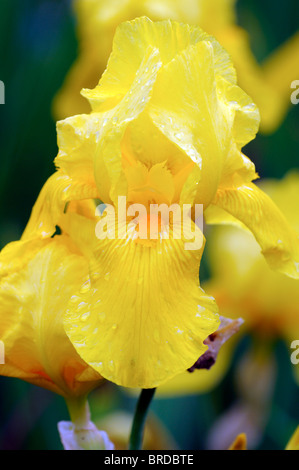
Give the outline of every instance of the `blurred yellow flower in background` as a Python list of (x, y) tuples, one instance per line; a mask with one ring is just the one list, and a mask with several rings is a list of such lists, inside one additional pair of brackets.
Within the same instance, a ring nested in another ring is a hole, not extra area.
[[(209, 239), (208, 251), (212, 269), (212, 279), (204, 285), (204, 289), (215, 297), (222, 314), (232, 317), (241, 316), (245, 321), (243, 332), (247, 330), (265, 340), (281, 338), (285, 339), (289, 348), (292, 341), (299, 339), (299, 284), (298, 280), (286, 277), (269, 269), (252, 234), (241, 228), (232, 226), (215, 228)], [(275, 202), (295, 230), (299, 234), (299, 173), (293, 170), (281, 181), (270, 180), (262, 182), (260, 186)], [(299, 379), (299, 368), (296, 368)]]
[(239, 434), (229, 448), (229, 450), (246, 450), (247, 448), (247, 441), (246, 434), (242, 433), (243, 434)]
[[(231, 446), (229, 450), (247, 450), (247, 443), (246, 434), (242, 434), (238, 435), (235, 440)], [(285, 450), (299, 450), (299, 427), (298, 427), (291, 438), (286, 447)]]
[[(133, 416), (129, 413), (122, 411), (117, 411), (112, 413), (108, 413), (105, 417), (96, 421), (97, 427), (106, 431), (113, 442), (116, 450), (126, 450), (132, 424)], [(173, 450), (177, 449), (177, 445), (170, 433), (157, 418), (152, 412), (147, 421), (144, 434), (143, 450)]]
[(257, 177), (253, 163), (241, 152), (241, 148), (255, 137), (259, 123), (259, 113), (249, 97), (236, 84), (236, 74), (228, 55), (215, 39), (198, 28), (169, 21), (154, 23), (145, 17), (121, 25), (116, 32), (113, 49), (107, 68), (96, 88), (82, 92), (90, 101), (92, 113), (75, 116), (58, 123), (59, 153), (55, 162), (59, 170), (47, 182), (34, 209), (26, 236), (51, 236), (57, 225), (70, 236), (89, 261), (90, 284), (83, 294), (78, 293), (69, 304), (65, 320), (67, 334), (81, 357), (104, 377), (120, 385), (131, 387), (153, 388), (191, 367), (207, 348), (203, 341), (218, 328), (219, 322), (215, 302), (199, 287), (198, 274), (203, 247), (192, 251), (185, 250), (183, 240), (173, 238), (174, 225), (170, 227), (170, 239), (160, 230), (159, 239), (149, 243), (136, 238), (131, 229), (123, 239), (106, 238), (100, 241), (95, 234), (96, 218), (68, 212), (66, 202), (85, 199), (98, 199), (113, 206), (117, 215), (120, 209), (118, 196), (127, 196), (128, 204), (141, 203), (148, 209), (150, 204), (191, 204), (203, 204), (207, 221), (227, 221), (228, 213), (240, 220), (253, 231), (270, 266), (293, 277), (299, 277), (299, 245), (297, 235), (288, 225), (283, 216), (269, 198), (250, 181)]
[[(238, 394), (238, 400), (214, 425), (210, 438), (211, 448), (224, 448), (232, 435), (239, 431), (246, 431), (251, 449), (258, 445), (267, 422), (271, 401), (277, 378), (277, 368), (273, 348), (278, 339), (285, 340), (290, 356), (290, 365), (293, 351), (292, 343), (299, 340), (299, 280), (289, 278), (271, 270), (267, 264), (254, 237), (246, 227), (232, 226), (215, 227), (210, 234), (207, 248), (212, 272), (210, 280), (203, 285), (204, 290), (215, 297), (221, 314), (234, 318), (242, 317), (245, 321), (241, 332), (235, 337), (235, 341), (230, 341), (226, 346), (229, 355), (245, 333), (250, 334), (254, 340), (245, 354), (239, 361), (236, 370), (236, 382)], [(276, 203), (296, 232), (299, 233), (299, 173), (293, 170), (281, 180), (265, 180), (259, 185)], [(299, 383), (299, 365), (293, 362), (293, 370), (296, 378)]]
[(299, 450), (299, 426), (298, 426), (290, 440), (287, 445), (286, 450)]
[(79, 94), (82, 88), (93, 88), (98, 82), (99, 77), (103, 72), (112, 49), (113, 37), (117, 26), (122, 22), (140, 16), (147, 16), (155, 21), (169, 19), (200, 26), (204, 30), (213, 35), (230, 54), (237, 71), (239, 84), (252, 98), (259, 108), (261, 113), (261, 130), (266, 133), (275, 131), (282, 121), (290, 105), (290, 85), (293, 80), (298, 79), (299, 69), (298, 61), (294, 60), (299, 51), (299, 32), (273, 53), (263, 64), (259, 65), (251, 50), (250, 39), (246, 31), (237, 26), (235, 0), (111, 0), (73, 0), (74, 13), (77, 21), (77, 32), (79, 44), (79, 56), (69, 73), (61, 90), (55, 100), (54, 107), (54, 113), (57, 118), (61, 119), (90, 110), (88, 104)]

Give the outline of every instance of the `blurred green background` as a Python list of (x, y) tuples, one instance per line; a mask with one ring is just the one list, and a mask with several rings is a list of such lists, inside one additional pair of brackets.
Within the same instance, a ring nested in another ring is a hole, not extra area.
[[(6, 85), (6, 104), (0, 107), (0, 249), (7, 243), (20, 237), (30, 214), (31, 209), (44, 182), (54, 169), (53, 160), (57, 152), (55, 124), (51, 116), (51, 103), (77, 53), (77, 45), (74, 20), (68, 0), (0, 0), (0, 78)], [(0, 449), (61, 449), (57, 429), (57, 421), (69, 418), (62, 398), (17, 380), (0, 377)], [(238, 348), (228, 374), (220, 385), (209, 394), (154, 401), (152, 410), (171, 432), (181, 449), (205, 449), (207, 433), (217, 418), (235, 400), (234, 373), (236, 359), (249, 345), (251, 338), (245, 338)], [(270, 0), (238, 0), (239, 24), (249, 31), (254, 53), (260, 61), (297, 30), (299, 25), (299, 0), (274, 1)], [(284, 344), (278, 343), (276, 347), (279, 380), (277, 382), (269, 420), (259, 449), (283, 449), (299, 421), (298, 389), (293, 380), (288, 350)], [(299, 106), (292, 106), (286, 120), (276, 133), (268, 137), (259, 135), (244, 151), (255, 162), (258, 173), (264, 177), (281, 178), (291, 168), (298, 167), (299, 131)], [(135, 400), (124, 395), (117, 387), (106, 385), (103, 390), (92, 393), (91, 404), (94, 420), (112, 410), (118, 409), (133, 412)], [(208, 267), (204, 259), (201, 278), (208, 277)]]

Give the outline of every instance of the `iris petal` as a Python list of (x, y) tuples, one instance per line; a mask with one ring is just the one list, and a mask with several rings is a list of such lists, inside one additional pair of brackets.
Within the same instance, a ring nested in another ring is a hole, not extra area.
[[(106, 378), (122, 386), (149, 388), (155, 387), (191, 366), (207, 348), (203, 343), (209, 334), (215, 331), (219, 324), (216, 306), (213, 299), (207, 296), (199, 286), (198, 279), (198, 271), (202, 250), (189, 251), (185, 250), (183, 240), (164, 239), (162, 235), (153, 247), (136, 241), (129, 231), (125, 240), (94, 240), (94, 245), (89, 254), (91, 279), (91, 290), (77, 298), (75, 304), (70, 303), (65, 319), (65, 327), (69, 337), (82, 358)], [(85, 240), (91, 240), (95, 227), (90, 221), (90, 234), (86, 232), (80, 242), (86, 249)], [(83, 226), (83, 222), (79, 217), (77, 222), (68, 227), (69, 232), (78, 233), (75, 225)]]
[(83, 257), (77, 253), (71, 241), (65, 236), (60, 236), (53, 239), (14, 242), (10, 244), (0, 253), (0, 314), (1, 318), (0, 329), (0, 338), (5, 346), (5, 364), (1, 366), (0, 371), (1, 375), (17, 377), (48, 389), (65, 396), (78, 396), (85, 394), (97, 385), (101, 378), (95, 371), (88, 367), (78, 355), (65, 333), (62, 321), (67, 302), (73, 292), (79, 288), (88, 276), (87, 264)]
[(262, 252), (271, 268), (295, 278), (299, 278), (299, 239), (297, 234), (294, 229), (290, 226), (284, 216), (268, 196), (254, 184), (249, 184), (240, 187), (220, 190), (219, 189), (213, 202), (213, 205), (227, 212), (230, 215), (226, 217), (225, 212), (215, 210), (206, 212), (206, 221), (209, 223), (231, 223), (232, 220), (230, 216), (234, 218), (233, 223), (238, 224), (238, 220), (249, 229), (254, 235), (257, 241), (262, 248)]

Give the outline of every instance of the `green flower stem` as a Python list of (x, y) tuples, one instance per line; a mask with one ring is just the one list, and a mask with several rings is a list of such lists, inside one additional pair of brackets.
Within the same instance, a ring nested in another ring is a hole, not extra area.
[(90, 421), (90, 410), (86, 395), (85, 397), (66, 399), (66, 402), (70, 417), (74, 425), (80, 428), (87, 426)]
[(140, 450), (142, 447), (143, 437), (145, 424), (148, 411), (151, 402), (154, 396), (156, 389), (142, 389), (137, 405), (134, 417), (130, 438), (129, 443), (129, 450)]
[(67, 421), (66, 431), (62, 428), (60, 422), (60, 430), (58, 426), (62, 443), (65, 449), (80, 450), (99, 450), (112, 449), (113, 447), (106, 434), (98, 430), (95, 425), (91, 420), (90, 411), (86, 396), (76, 398), (66, 399), (67, 405), (71, 419), (73, 425), (69, 426)]

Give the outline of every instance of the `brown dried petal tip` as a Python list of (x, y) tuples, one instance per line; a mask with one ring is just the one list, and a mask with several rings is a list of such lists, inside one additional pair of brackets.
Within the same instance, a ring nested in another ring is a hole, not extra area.
[(221, 322), (219, 327), (217, 331), (210, 335), (203, 343), (208, 346), (208, 350), (198, 359), (192, 367), (188, 369), (188, 372), (193, 372), (197, 369), (209, 369), (215, 364), (219, 351), (221, 347), (228, 339), (239, 331), (240, 327), (244, 322), (244, 320), (240, 318), (235, 320), (220, 316)]

